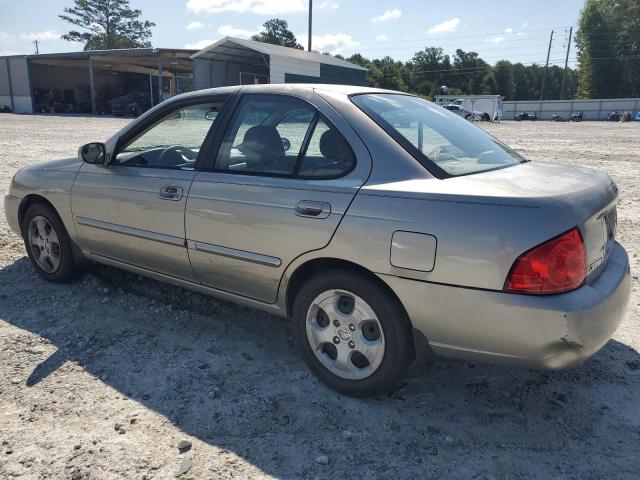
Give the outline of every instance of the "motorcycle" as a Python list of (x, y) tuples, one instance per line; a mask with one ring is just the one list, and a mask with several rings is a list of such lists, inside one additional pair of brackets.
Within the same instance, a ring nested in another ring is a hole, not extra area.
[(630, 122), (632, 119), (633, 115), (631, 111), (625, 111), (620, 117), (620, 122)]
[(564, 122), (564, 118), (558, 114), (553, 113), (552, 116), (551, 121), (554, 122)]
[(619, 112), (615, 111), (613, 111), (608, 113), (607, 118), (608, 121), (620, 121), (621, 116)]
[(582, 121), (584, 117), (584, 113), (582, 112), (575, 112), (571, 114), (570, 119), (571, 122), (580, 122)]

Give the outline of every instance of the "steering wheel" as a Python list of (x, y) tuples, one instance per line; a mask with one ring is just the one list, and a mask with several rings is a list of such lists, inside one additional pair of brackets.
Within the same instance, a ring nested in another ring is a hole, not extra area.
[(170, 166), (176, 166), (174, 162), (171, 161), (177, 158), (173, 154), (177, 153), (181, 157), (187, 161), (195, 161), (197, 157), (197, 153), (185, 146), (181, 145), (174, 145), (170, 146), (163, 150), (158, 158), (158, 163), (162, 165), (165, 164), (170, 164)]

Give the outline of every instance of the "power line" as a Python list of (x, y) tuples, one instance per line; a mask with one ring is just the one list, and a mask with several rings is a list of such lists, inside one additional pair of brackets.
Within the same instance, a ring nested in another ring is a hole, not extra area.
[(516, 35), (519, 33), (544, 32), (548, 32), (552, 29), (562, 30), (571, 26), (560, 26), (558, 27), (550, 27), (538, 29), (523, 30), (516, 32), (510, 34), (504, 31), (488, 33), (465, 35), (430, 36), (424, 37), (419, 37), (403, 40), (390, 40), (372, 41), (367, 43), (374, 43), (378, 42), (383, 43), (396, 43), (411, 42), (427, 40), (433, 41), (448, 40), (458, 40), (462, 38), (476, 38), (500, 35)]

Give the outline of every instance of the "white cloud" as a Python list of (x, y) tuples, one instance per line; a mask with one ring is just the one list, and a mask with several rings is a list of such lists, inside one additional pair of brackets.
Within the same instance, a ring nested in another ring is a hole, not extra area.
[(196, 21), (189, 23), (186, 27), (187, 30), (191, 30), (200, 29), (205, 27), (205, 24), (201, 22), (197, 21)]
[(183, 48), (188, 49), (200, 50), (216, 42), (218, 40), (208, 39), (204, 39), (197, 42), (185, 44)]
[(37, 40), (41, 41), (48, 40), (56, 40), (60, 38), (60, 34), (54, 30), (46, 30), (48, 31), (22, 33), (19, 35), (20, 39), (25, 40)]
[(509, 27), (505, 29), (504, 32), (509, 34), (513, 32), (513, 28), (511, 27)]
[(2, 31), (0, 31), (0, 40), (7, 41), (5, 40), (10, 40), (14, 38), (14, 35), (8, 32)]
[(402, 13), (399, 9), (395, 8), (392, 10), (388, 10), (383, 13), (383, 14), (373, 17), (372, 20), (374, 22), (382, 22), (400, 17)]
[(528, 27), (528, 23), (529, 22), (525, 21), (521, 24), (521, 28), (525, 28)]
[(388, 40), (388, 36), (384, 34), (383, 34), (376, 36), (376, 40), (380, 41), (384, 41)]
[(518, 32), (516, 35), (521, 37), (522, 36), (526, 35), (522, 32)]
[(505, 37), (500, 35), (489, 39), (485, 39), (484, 41), (485, 43), (498, 44), (504, 42), (505, 38)]
[(187, 0), (187, 9), (195, 13), (199, 13), (203, 12), (214, 13), (226, 11), (238, 12), (242, 13), (249, 12), (263, 15), (280, 14), (307, 11), (308, 3), (306, 0)]
[(335, 10), (339, 8), (340, 7), (340, 3), (334, 0), (325, 0), (316, 6), (314, 6), (314, 9), (323, 10)]
[[(336, 34), (328, 34), (320, 36), (313, 35), (312, 40), (312, 49), (322, 52), (327, 51), (333, 55), (339, 54), (343, 53), (346, 49), (349, 49), (359, 45), (359, 42), (353, 40), (350, 35), (342, 33)], [(301, 45), (306, 45), (308, 37), (307, 35), (297, 35), (298, 41)]]
[(445, 21), (433, 26), (427, 30), (427, 34), (445, 33), (450, 32), (456, 32), (457, 28), (460, 23), (460, 17), (455, 17)]
[(263, 27), (257, 27), (257, 29), (253, 31), (246, 29), (238, 28), (231, 26), (233, 25), (226, 25), (220, 26), (217, 30), (218, 33), (223, 36), (228, 36), (248, 39), (252, 36), (258, 33), (263, 30)]

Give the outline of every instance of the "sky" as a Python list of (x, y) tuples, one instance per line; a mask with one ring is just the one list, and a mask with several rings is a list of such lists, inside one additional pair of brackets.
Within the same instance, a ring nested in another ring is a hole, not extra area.
[[(440, 46), (450, 55), (458, 48), (475, 51), (491, 64), (501, 59), (528, 64), (545, 62), (550, 33), (555, 31), (550, 64), (563, 64), (568, 40), (568, 28), (576, 24), (584, 0), (537, 0), (533, 2), (514, 0), (451, 0), (438, 2), (427, 0), (313, 0), (313, 49), (348, 56), (356, 51), (369, 58), (379, 58), (388, 55), (397, 60), (408, 61), (415, 52), (428, 46)], [(247, 38), (256, 33), (267, 19), (276, 17), (285, 19), (301, 44), (307, 45), (308, 0), (130, 0), (131, 7), (142, 9), (143, 17), (156, 23), (151, 41), (153, 46), (175, 48), (202, 48), (225, 36)], [(40, 54), (81, 50), (83, 45), (62, 40), (59, 36), (72, 29), (71, 25), (58, 18), (65, 6), (72, 6), (72, 0), (0, 0), (0, 55), (35, 53), (34, 40), (38, 39)], [(575, 62), (575, 52), (573, 44), (570, 61)]]

